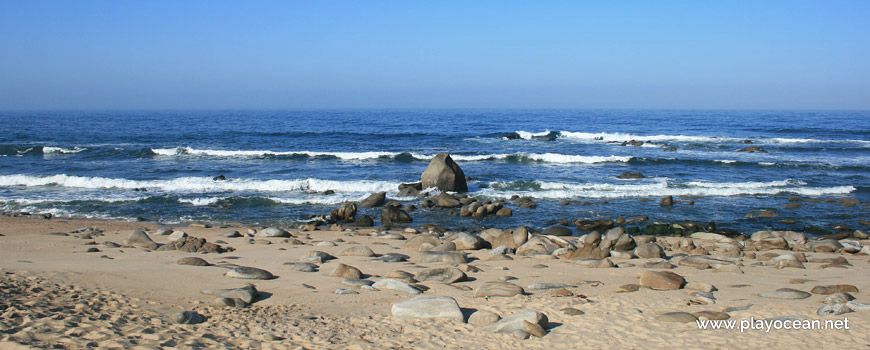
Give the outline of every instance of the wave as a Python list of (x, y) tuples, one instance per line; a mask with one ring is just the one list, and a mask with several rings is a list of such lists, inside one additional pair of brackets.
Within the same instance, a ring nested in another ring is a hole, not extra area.
[(42, 149), (43, 154), (57, 153), (64, 154), (73, 154), (81, 152), (86, 150), (89, 148), (83, 148), (77, 147), (67, 148), (47, 146), (43, 146)]
[(770, 138), (753, 137), (745, 138), (740, 138), (720, 136), (669, 135), (641, 135), (626, 133), (618, 133), (600, 132), (596, 133), (584, 132), (562, 131), (547, 131), (537, 133), (526, 131), (516, 131), (515, 133), (519, 138), (527, 140), (539, 139), (552, 135), (556, 138), (570, 140), (586, 142), (626, 142), (634, 140), (640, 141), (663, 142), (702, 143), (741, 143), (745, 140), (749, 140), (754, 143), (769, 144), (822, 143), (852, 143), (861, 144), (865, 146), (870, 146), (870, 141), (866, 140), (842, 139), (785, 138), (776, 137)]
[(596, 198), (649, 197), (655, 197), (671, 195), (678, 196), (719, 197), (750, 195), (764, 195), (795, 194), (811, 196), (816, 196), (851, 193), (857, 189), (852, 186), (820, 187), (809, 187), (805, 182), (789, 179), (780, 181), (762, 182), (725, 182), (721, 183), (696, 181), (692, 182), (680, 183), (663, 178), (639, 184), (599, 183), (590, 183), (578, 184), (557, 182), (529, 181), (493, 182), (488, 188), (482, 189), (479, 194), (499, 198), (509, 198), (514, 195), (545, 199)]
[(386, 191), (396, 191), (400, 182), (359, 180), (360, 181), (340, 181), (309, 178), (305, 179), (279, 180), (233, 179), (217, 181), (210, 177), (186, 177), (164, 180), (137, 180), (95, 177), (87, 177), (61, 174), (48, 176), (34, 175), (0, 175), (0, 186), (56, 186), (69, 188), (90, 189), (108, 189), (160, 191), (165, 192), (198, 193), (212, 193), (246, 191), (269, 192), (320, 192), (331, 190), (336, 192), (367, 193)]
[[(223, 157), (303, 157), (309, 158), (327, 157), (353, 161), (384, 159), (401, 160), (411, 160), (428, 161), (436, 156), (432, 154), (423, 154), (407, 152), (329, 152), (295, 151), (245, 150), (227, 150), (195, 149), (188, 147), (176, 147), (174, 148), (164, 148), (150, 149), (155, 155), (166, 156), (181, 156), (185, 155)], [(527, 162), (560, 163), (564, 164), (579, 163), (589, 164), (611, 162), (627, 162), (633, 157), (623, 156), (588, 156), (551, 153), (515, 153), (511, 154), (486, 154), (474, 155), (450, 154), (455, 161), (490, 161), (494, 160), (501, 161)]]

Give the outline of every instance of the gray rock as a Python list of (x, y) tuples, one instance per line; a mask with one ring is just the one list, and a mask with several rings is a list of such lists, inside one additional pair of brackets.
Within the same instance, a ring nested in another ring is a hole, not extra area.
[(487, 326), (487, 330), (494, 333), (512, 333), (516, 331), (520, 331), (527, 332), (527, 327), (523, 321), (538, 325), (543, 329), (547, 329), (549, 322), (548, 318), (545, 314), (535, 311), (524, 311), (506, 317), (499, 321)]
[(489, 254), (492, 255), (501, 255), (514, 254), (515, 250), (512, 248), (506, 245), (501, 245), (492, 250)]
[(478, 287), (475, 291), (474, 296), (475, 297), (509, 296), (519, 295), (525, 292), (523, 288), (518, 285), (508, 282), (486, 282)]
[(455, 250), (475, 250), (480, 249), (483, 245), (485, 241), (477, 236), (462, 232), (456, 235), (451, 241), (455, 246)]
[(639, 258), (662, 258), (666, 257), (662, 247), (655, 243), (649, 242), (651, 243), (644, 243), (638, 244), (634, 251), (635, 256)]
[(825, 304), (817, 310), (817, 315), (822, 316), (831, 316), (840, 315), (853, 311), (849, 307), (844, 304)]
[(416, 262), (425, 264), (426, 263), (433, 263), (456, 264), (462, 264), (467, 263), (466, 255), (461, 253), (447, 252), (431, 252), (427, 251), (420, 254)]
[(390, 263), (403, 262), (407, 261), (409, 257), (406, 255), (395, 253), (388, 253), (376, 258), (371, 260), (374, 261)]
[(548, 289), (565, 288), (569, 288), (571, 287), (567, 285), (562, 283), (533, 283), (535, 284), (531, 284), (526, 287), (527, 290), (544, 290)]
[(317, 272), (318, 270), (318, 266), (314, 264), (308, 263), (294, 263), (293, 265), (293, 269), (297, 271), (304, 272)]
[(158, 244), (151, 239), (144, 231), (138, 230), (134, 230), (123, 243), (126, 245), (135, 247), (139, 248), (143, 248), (153, 250), (158, 248)]
[(460, 168), (447, 153), (440, 153), (433, 158), (421, 176), (422, 188), (428, 188), (435, 187), (442, 191), (466, 192), (468, 190), (464, 172)]
[(164, 236), (170, 235), (173, 231), (172, 229), (168, 228), (163, 228), (159, 229), (155, 232), (154, 233), (155, 235)]
[(694, 315), (690, 313), (684, 312), (671, 312), (660, 315), (657, 318), (658, 321), (665, 322), (686, 323), (698, 321), (698, 318)]
[(447, 268), (432, 268), (423, 270), (416, 274), (414, 278), (418, 281), (435, 281), (445, 283), (451, 283), (465, 281), (468, 279), (466, 273), (454, 267), (449, 267)]
[(258, 231), (256, 236), (261, 237), (291, 237), (290, 233), (282, 229), (274, 227), (270, 227)]
[(268, 280), (275, 278), (273, 274), (268, 271), (261, 269), (252, 267), (238, 266), (240, 267), (235, 267), (226, 272), (225, 276), (233, 278), (246, 279)]
[(662, 206), (672, 206), (673, 204), (673, 197), (669, 195), (669, 196), (664, 197), (660, 200), (659, 205)]
[(406, 211), (401, 208), (397, 206), (391, 205), (386, 205), (382, 210), (382, 218), (381, 220), (383, 225), (398, 224), (404, 224), (411, 223), (413, 219)]
[(356, 245), (348, 248), (341, 252), (339, 255), (344, 256), (353, 256), (372, 257), (376, 256), (373, 250), (366, 246), (360, 245)]
[(380, 192), (371, 195), (364, 199), (360, 202), (360, 206), (364, 208), (372, 208), (382, 206), (384, 205), (386, 197), (386, 192)]
[(369, 286), (373, 285), (373, 282), (368, 280), (362, 279), (346, 279), (341, 282), (341, 284), (356, 287)]
[(207, 319), (203, 316), (194, 311), (183, 311), (178, 313), (174, 319), (175, 323), (180, 324), (196, 324), (204, 322)]
[(641, 267), (645, 268), (656, 269), (672, 269), (677, 267), (666, 260), (659, 258), (657, 259), (652, 259), (644, 263)]
[(844, 292), (839, 292), (837, 293), (831, 294), (825, 297), (822, 302), (825, 304), (844, 304), (855, 299), (851, 294)]
[(502, 318), (498, 314), (489, 311), (483, 310), (478, 310), (471, 314), (468, 319), (468, 323), (472, 325), (480, 327), (487, 326), (496, 322)]
[(339, 209), (333, 210), (330, 216), (331, 219), (338, 222), (343, 221), (353, 221), (357, 213), (357, 207), (355, 203), (351, 202), (346, 202), (341, 205)]
[(241, 237), (241, 235), (238, 231), (232, 230), (233, 231), (228, 231), (221, 233), (221, 237), (222, 236), (226, 238), (234, 238)]
[(870, 304), (856, 302), (854, 301), (850, 301), (846, 303), (846, 305), (849, 309), (855, 312), (865, 312), (870, 311)]
[(549, 227), (543, 231), (543, 234), (547, 235), (560, 236), (571, 236), (573, 235), (573, 231), (569, 228), (564, 226), (556, 225), (557, 226), (553, 226)]
[(422, 291), (404, 282), (394, 279), (390, 278), (385, 278), (373, 284), (372, 287), (379, 290), (391, 290), (411, 294), (422, 294)]
[(189, 236), (183, 231), (173, 231), (168, 237), (169, 242), (174, 242), (181, 241), (187, 238)]
[(205, 260), (201, 258), (197, 257), (186, 257), (178, 260), (177, 263), (179, 265), (200, 266), (210, 266), (210, 264)]
[(430, 319), (434, 318), (451, 319), (461, 322), (465, 321), (464, 315), (455, 299), (447, 296), (420, 296), (412, 299), (393, 304), (391, 310), (392, 315), (397, 318), (411, 318)]
[(246, 286), (241, 288), (227, 289), (219, 289), (203, 290), (202, 292), (203, 294), (214, 295), (221, 297), (228, 298), (237, 298), (242, 300), (248, 303), (252, 303), (259, 293), (254, 285), (249, 284)]
[(769, 292), (763, 292), (758, 294), (758, 296), (767, 298), (784, 299), (804, 299), (810, 297), (812, 294), (802, 291), (789, 288), (780, 288), (775, 291)]
[(246, 302), (239, 298), (234, 298), (218, 297), (211, 302), (211, 305), (217, 307), (241, 308), (244, 308), (250, 306), (250, 303)]
[(586, 314), (583, 310), (572, 308), (574, 307), (564, 307), (558, 310), (563, 312), (562, 313), (568, 316), (578, 316)]

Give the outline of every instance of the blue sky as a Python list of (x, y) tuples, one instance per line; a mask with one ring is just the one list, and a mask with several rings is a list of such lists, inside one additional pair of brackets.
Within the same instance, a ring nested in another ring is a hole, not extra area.
[(28, 1), (0, 0), (0, 109), (351, 108), (585, 108), (788, 109), (870, 109), (870, 2), (864, 1), (464, 1)]

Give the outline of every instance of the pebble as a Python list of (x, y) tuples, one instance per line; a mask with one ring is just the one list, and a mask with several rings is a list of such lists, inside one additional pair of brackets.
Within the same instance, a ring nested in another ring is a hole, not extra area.
[(526, 287), (527, 290), (544, 290), (549, 289), (563, 288), (567, 288), (571, 287), (567, 285), (562, 283), (533, 283), (535, 284), (531, 284)]

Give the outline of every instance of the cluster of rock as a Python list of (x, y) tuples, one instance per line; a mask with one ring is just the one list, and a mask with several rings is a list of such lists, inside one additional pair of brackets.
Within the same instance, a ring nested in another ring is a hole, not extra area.
[[(224, 247), (218, 244), (212, 243), (203, 238), (199, 238), (187, 235), (184, 231), (169, 231), (169, 242), (161, 245), (151, 239), (149, 235), (143, 230), (134, 230), (123, 243), (122, 247), (129, 247), (140, 248), (159, 251), (176, 250), (195, 253), (222, 253), (235, 250), (231, 247)], [(160, 234), (167, 231), (161, 231), (157, 233)]]

